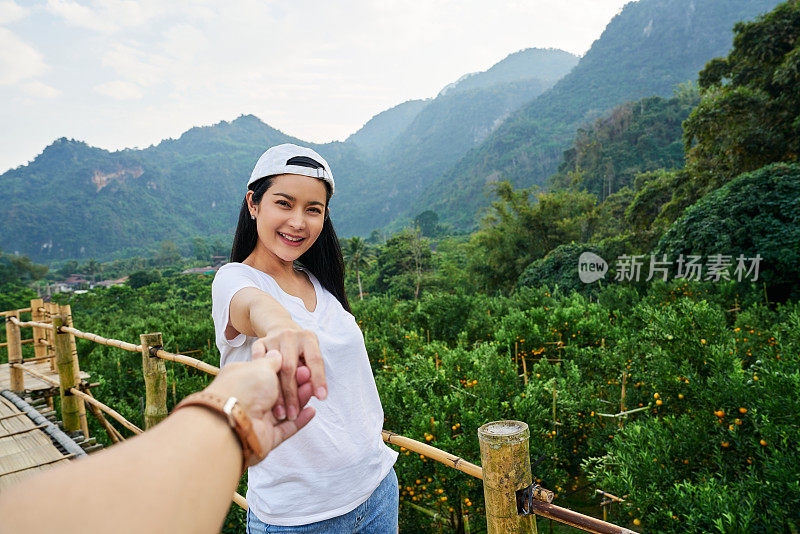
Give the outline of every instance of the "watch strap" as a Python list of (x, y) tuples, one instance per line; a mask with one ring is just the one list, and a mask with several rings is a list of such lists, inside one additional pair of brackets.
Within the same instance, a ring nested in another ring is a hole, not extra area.
[(229, 424), (236, 434), (242, 446), (243, 458), (243, 465), (247, 466), (252, 458), (259, 459), (264, 456), (261, 444), (253, 429), (252, 423), (249, 417), (241, 407), (235, 397), (224, 398), (213, 393), (201, 391), (192, 394), (183, 399), (173, 410), (173, 412), (181, 408), (189, 406), (199, 406), (207, 408), (225, 417)]

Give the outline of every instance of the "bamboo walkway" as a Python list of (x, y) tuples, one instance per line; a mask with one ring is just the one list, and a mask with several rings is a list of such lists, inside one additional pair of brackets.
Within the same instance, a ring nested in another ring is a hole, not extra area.
[[(26, 359), (23, 364), (25, 369), (29, 369), (37, 373), (46, 377), (56, 385), (37, 377), (31, 373), (26, 373), (24, 384), (24, 388), (25, 394), (36, 397), (46, 392), (58, 393), (59, 376), (57, 370), (51, 369), (51, 365), (48, 360), (36, 361), (29, 361)], [(0, 364), (0, 390), (5, 389), (11, 389), (10, 378), (10, 367), (8, 363)], [(80, 377), (81, 381), (90, 379), (90, 374), (80, 370)]]
[[(0, 493), (20, 481), (41, 471), (47, 470), (76, 456), (76, 452), (70, 452), (56, 445), (46, 432), (47, 423), (41, 423), (43, 419), (40, 414), (31, 408), (30, 411), (37, 415), (39, 422), (34, 421), (31, 416), (5, 397), (0, 396)], [(73, 442), (75, 449), (80, 450), (79, 446)]]

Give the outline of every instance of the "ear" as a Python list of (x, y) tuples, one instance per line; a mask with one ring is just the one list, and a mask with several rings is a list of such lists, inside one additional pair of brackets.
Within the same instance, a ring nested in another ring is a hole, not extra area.
[(248, 208), (251, 214), (251, 216), (255, 210), (256, 212), (258, 207), (254, 205), (252, 201), (252, 197), (254, 192), (252, 190), (248, 190), (246, 194), (246, 200)]

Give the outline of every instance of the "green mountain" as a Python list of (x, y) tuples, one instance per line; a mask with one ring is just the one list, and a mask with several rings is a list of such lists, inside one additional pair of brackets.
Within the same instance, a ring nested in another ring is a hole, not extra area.
[(348, 137), (346, 142), (354, 144), (368, 153), (380, 153), (401, 133), (406, 129), (423, 108), (428, 105), (429, 100), (410, 100), (377, 114), (356, 132)]
[(546, 90), (573, 68), (579, 58), (561, 50), (547, 49), (526, 49), (510, 55), (486, 71), (467, 75), (447, 86), (421, 109), (405, 128), (382, 151), (364, 154), (373, 166), (369, 197), (360, 196), (348, 203), (348, 210), (339, 221), (344, 234), (364, 234), (395, 219), (397, 214), (412, 208), (416, 197), (471, 149), (483, 141), (514, 111)]
[[(389, 197), (403, 171), (398, 154), (414, 169), (429, 165), (440, 173), (486, 136), (490, 128), (512, 109), (547, 88), (538, 78), (502, 83), (513, 77), (513, 69), (504, 66), (500, 71), (469, 76), (485, 87), (447, 92), (433, 100), (406, 102), (375, 117), (347, 141), (316, 145), (284, 134), (251, 115), (211, 126), (191, 128), (177, 139), (169, 139), (143, 150), (108, 151), (63, 138), (49, 146), (29, 164), (0, 174), (0, 216), (5, 230), (0, 237), (0, 249), (22, 253), (37, 261), (71, 258), (107, 258), (127, 256), (171, 239), (188, 251), (193, 236), (230, 236), (234, 228), (247, 176), (265, 147), (286, 142), (308, 145), (322, 153), (331, 164), (337, 179), (337, 191), (330, 209), (340, 235), (364, 234), (397, 216), (398, 208), (391, 204), (376, 217), (376, 199)], [(518, 52), (512, 61), (520, 67), (541, 64), (555, 71), (519, 73), (515, 77), (534, 75), (552, 79), (567, 71), (576, 59), (563, 51)], [(394, 158), (383, 157), (389, 147), (393, 147)], [(436, 149), (434, 159), (426, 149)], [(418, 191), (420, 185), (405, 184)], [(366, 190), (381, 195), (363, 195)]]
[[(333, 167), (346, 175), (363, 176), (365, 167), (360, 161), (356, 147), (339, 142), (322, 146), (305, 143), (272, 128), (251, 115), (211, 126), (192, 128), (177, 139), (169, 139), (143, 150), (108, 151), (63, 138), (49, 146), (28, 165), (13, 169), (0, 176), (0, 219), (5, 223), (0, 245), (3, 250), (24, 254), (38, 261), (67, 258), (107, 258), (123, 256), (168, 239), (188, 245), (192, 236), (232, 234), (245, 189), (245, 182), (264, 147), (287, 142), (303, 143), (322, 151)], [(343, 180), (336, 193), (344, 197), (356, 194), (360, 184)]]
[(479, 146), (472, 150), (415, 199), (413, 211), (405, 212), (408, 217), (427, 209), (434, 209), (442, 219), (466, 230), (475, 227), (477, 211), (488, 203), (484, 193), (487, 184), (502, 179), (509, 179), (517, 187), (540, 185), (554, 172), (564, 150), (568, 149), (577, 127), (590, 122), (620, 103), (653, 95), (669, 96), (677, 84), (696, 79), (698, 71), (713, 57), (725, 55), (731, 46), (733, 25), (738, 21), (752, 19), (778, 5), (778, 0), (642, 0), (629, 3), (610, 22), (601, 36), (573, 70), (550, 89), (512, 115)]
[(549, 178), (549, 190), (569, 189), (588, 190), (601, 201), (625, 187), (632, 187), (638, 174), (662, 169), (671, 170), (682, 168), (685, 162), (682, 123), (700, 101), (699, 89), (687, 86), (682, 93), (670, 99), (655, 96), (632, 102), (627, 102), (615, 108), (607, 115), (597, 120), (589, 127), (579, 128), (571, 148), (565, 151), (557, 172)]

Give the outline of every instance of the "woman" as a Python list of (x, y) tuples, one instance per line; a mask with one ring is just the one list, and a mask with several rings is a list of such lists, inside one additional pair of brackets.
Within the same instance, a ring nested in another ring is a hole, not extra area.
[(376, 533), (396, 532), (399, 494), (393, 465), (398, 455), (381, 441), (383, 412), (367, 356), (363, 336), (351, 312), (344, 290), (344, 271), (341, 250), (329, 216), (329, 203), (335, 185), (328, 163), (313, 150), (286, 143), (267, 150), (258, 161), (249, 180), (231, 252), (231, 262), (218, 270), (212, 288), (212, 312), (222, 365), (278, 349), (283, 359), (280, 374), (282, 396), (272, 413), (279, 419), (295, 420), (299, 412), (295, 371), (302, 362), (308, 367), (315, 396), (308, 403), (317, 410), (314, 419), (293, 438), (294, 448), (279, 448), (248, 471), (248, 533), (279, 532), (353, 532)]

